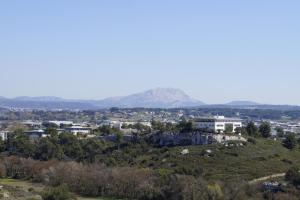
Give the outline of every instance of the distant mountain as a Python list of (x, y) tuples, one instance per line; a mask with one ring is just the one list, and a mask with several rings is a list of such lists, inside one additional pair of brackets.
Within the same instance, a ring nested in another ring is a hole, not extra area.
[(205, 104), (200, 101), (194, 99), (190, 97), (185, 93), (181, 90), (172, 88), (157, 88), (149, 91), (143, 92), (123, 97), (115, 97), (109, 98), (102, 100), (72, 100), (49, 96), (35, 97), (30, 97), (24, 96), (11, 99), (4, 98), (0, 98), (0, 107), (12, 108), (29, 109), (51, 109), (49, 110), (58, 109), (94, 109), (116, 107), (126, 108), (129, 107), (161, 108), (170, 108), (185, 107), (200, 106)]
[(198, 100), (192, 98), (180, 89), (168, 88), (157, 88), (143, 92), (121, 97), (113, 97), (100, 100), (79, 100), (65, 99), (58, 97), (47, 96), (37, 97), (28, 97), (24, 96), (10, 99), (0, 96), (0, 107), (10, 109), (12, 108), (17, 109), (32, 109), (55, 110), (59, 109), (66, 110), (91, 110), (115, 107), (126, 108), (140, 107), (151, 108), (185, 108), (189, 107), (202, 108), (221, 108), (254, 109), (291, 110), (300, 110), (300, 106), (280, 105), (267, 105), (249, 101), (233, 101), (226, 104), (217, 104), (219, 105), (206, 104)]
[(190, 97), (185, 93), (181, 90), (172, 88), (157, 88), (150, 90), (123, 97), (118, 97), (108, 98), (97, 102), (96, 105), (100, 107), (135, 107), (158, 108), (168, 108), (185, 107), (200, 106), (205, 104), (200, 101), (194, 99)]
[(259, 103), (251, 101), (233, 101), (228, 103), (225, 105), (234, 106), (253, 106), (260, 105)]
[(51, 102), (66, 101), (68, 101), (64, 99), (59, 97), (49, 96), (42, 96), (36, 97), (20, 96), (22, 97), (17, 97), (12, 100), (21, 101), (36, 101)]
[(75, 102), (62, 99), (63, 100), (55, 99), (48, 99), (37, 97), (23, 97), (19, 98), (10, 99), (4, 98), (0, 99), (0, 107), (10, 109), (23, 109), (54, 110), (59, 110), (57, 109), (65, 110), (82, 110), (97, 109), (97, 107), (92, 104), (83, 102), (79, 102), (77, 101)]

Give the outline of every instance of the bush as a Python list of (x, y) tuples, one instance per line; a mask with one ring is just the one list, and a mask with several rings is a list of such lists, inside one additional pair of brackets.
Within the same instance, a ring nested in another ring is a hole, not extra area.
[(42, 195), (43, 200), (73, 200), (77, 198), (72, 195), (71, 195), (68, 189), (65, 185), (61, 185), (61, 186), (51, 188), (47, 188), (43, 191), (41, 197)]
[(260, 125), (259, 129), (259, 133), (260, 133), (262, 137), (267, 138), (271, 136), (271, 127), (269, 123), (270, 122), (264, 122)]
[(0, 178), (5, 178), (6, 176), (6, 168), (4, 164), (0, 163)]
[(300, 175), (299, 168), (295, 167), (293, 167), (289, 169), (285, 176), (286, 181), (290, 182), (291, 183), (295, 186), (299, 186), (300, 184)]
[(255, 144), (258, 142), (253, 138), (248, 138), (248, 140), (246, 140), (250, 143)]
[(283, 141), (283, 146), (287, 148), (292, 150), (293, 149), (296, 147), (297, 143), (297, 141), (294, 134), (291, 134), (287, 135), (285, 139)]

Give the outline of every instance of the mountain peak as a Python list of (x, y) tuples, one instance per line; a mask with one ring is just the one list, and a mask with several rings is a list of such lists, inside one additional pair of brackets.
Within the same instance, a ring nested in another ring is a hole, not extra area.
[(173, 88), (162, 88), (161, 87), (122, 97), (113, 97), (102, 100), (75, 100), (59, 98), (60, 97), (46, 96), (30, 97), (24, 96), (18, 97), (11, 99), (0, 98), (0, 106), (10, 107), (31, 108), (55, 108), (55, 109), (64, 107), (69, 108), (76, 108), (74, 107), (83, 108), (105, 108), (114, 107), (127, 108), (134, 107), (157, 108), (171, 108), (194, 107), (204, 105), (204, 103), (190, 97), (183, 91), (179, 89)]
[(155, 108), (153, 107), (162, 108), (188, 107), (203, 105), (204, 103), (189, 97), (186, 93), (179, 89), (173, 88), (157, 88), (149, 90), (139, 93), (115, 99), (110, 98), (99, 102), (99, 105), (103, 104), (104, 105), (113, 105), (119, 107), (142, 107)]
[(179, 89), (171, 88), (156, 88), (147, 91), (143, 93), (140, 93), (150, 98), (151, 98), (156, 101), (166, 102), (183, 101), (188, 101), (192, 100), (186, 93)]

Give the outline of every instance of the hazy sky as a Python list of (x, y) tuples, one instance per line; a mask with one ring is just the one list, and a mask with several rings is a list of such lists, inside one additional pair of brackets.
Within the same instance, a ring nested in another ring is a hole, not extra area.
[(125, 95), (157, 87), (172, 87), (182, 89), (193, 97), (208, 103), (220, 103), (233, 100), (251, 100), (263, 103), (288, 104), (300, 104), (300, 0), (253, 0), (249, 1), (231, 0), (192, 1), (188, 0), (87, 0), (53, 0), (49, 1), (31, 0), (2, 0), (0, 4), (0, 96), (12, 97), (19, 96), (58, 96), (68, 98), (99, 99), (110, 96)]

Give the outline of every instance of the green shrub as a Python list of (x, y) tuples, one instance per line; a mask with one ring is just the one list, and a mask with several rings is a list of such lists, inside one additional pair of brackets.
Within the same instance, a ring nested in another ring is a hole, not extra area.
[(255, 144), (258, 142), (253, 138), (248, 138), (248, 140), (246, 140), (250, 143)]
[(300, 175), (299, 168), (295, 167), (293, 167), (289, 169), (285, 176), (285, 180), (291, 183), (296, 186), (299, 186), (300, 184)]
[(43, 191), (41, 195), (43, 199), (44, 200), (73, 200), (77, 198), (72, 195), (71, 195), (66, 185), (61, 185), (57, 187), (47, 188)]
[(294, 134), (288, 134), (284, 140), (283, 141), (283, 146), (291, 150), (295, 148), (297, 146), (297, 142), (296, 138)]

